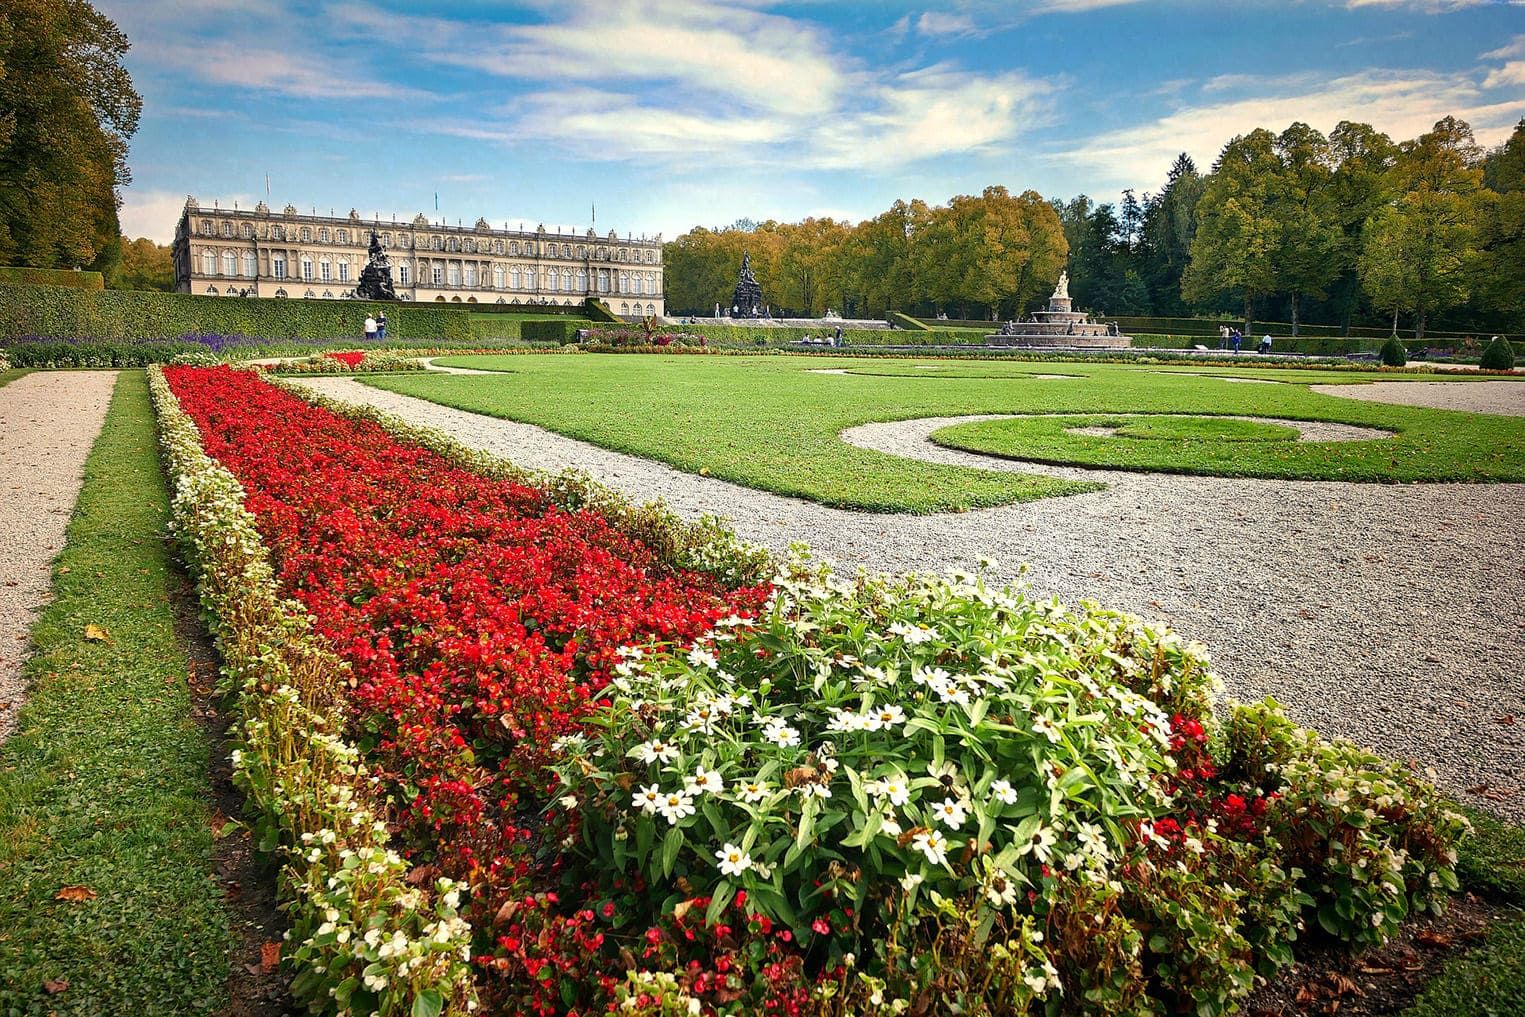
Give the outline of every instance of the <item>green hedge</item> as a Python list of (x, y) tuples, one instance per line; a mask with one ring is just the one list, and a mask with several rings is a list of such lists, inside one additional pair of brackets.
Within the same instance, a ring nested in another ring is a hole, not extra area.
[(364, 317), (384, 311), (388, 317), (388, 339), (473, 340), (468, 312), (459, 306), (331, 300), (242, 298), (145, 291), (92, 291), (53, 286), (0, 286), (0, 340), (12, 341), (20, 338), (170, 341), (195, 334), (241, 335), (270, 340), (324, 340), (362, 337)]
[(914, 331), (926, 331), (932, 327), (906, 314), (896, 311), (889, 311), (886, 317), (888, 321), (898, 326), (902, 329)]
[[(808, 336), (818, 338), (834, 334), (834, 329), (819, 327), (681, 324), (675, 330), (704, 337), (714, 341), (746, 346), (785, 346)], [(916, 331), (901, 329), (859, 329), (843, 329), (843, 341), (847, 346), (926, 345), (980, 345), (982, 336), (976, 333), (943, 329)]]
[(98, 291), (104, 289), (104, 281), (100, 272), (30, 268), (26, 267), (0, 267), (0, 286), (55, 286)]
[(533, 342), (547, 342), (565, 344), (573, 341), (577, 327), (588, 324), (568, 321), (522, 321), (520, 325), (520, 336), (523, 340)]
[(583, 305), (584, 313), (587, 318), (595, 322), (610, 323), (624, 323), (624, 319), (615, 314), (607, 303), (596, 297), (590, 297), (585, 298)]

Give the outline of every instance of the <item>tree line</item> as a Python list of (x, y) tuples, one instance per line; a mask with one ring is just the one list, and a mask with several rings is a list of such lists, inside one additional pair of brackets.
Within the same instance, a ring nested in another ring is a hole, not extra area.
[(816, 218), (794, 223), (741, 221), (723, 229), (696, 228), (667, 245), (666, 300), (671, 313), (709, 313), (728, 302), (744, 250), (777, 314), (818, 315), (830, 308), (850, 316), (877, 317), (896, 309), (927, 317), (1014, 318), (1039, 305), (1066, 264), (1076, 304), (1104, 315), (1237, 314), (1248, 329), (1259, 319), (1337, 325), (1406, 321), (1421, 339), (1428, 327), (1518, 331), (1525, 327), (1525, 119), (1502, 145), (1485, 151), (1465, 122), (1448, 116), (1420, 137), (1398, 143), (1366, 123), (1343, 122), (1327, 135), (1299, 122), (1278, 133), (1260, 128), (1230, 140), (1206, 175), (1184, 154), (1177, 158), (1159, 191), (1100, 204), (1085, 196), (1047, 202), (1033, 190), (1014, 195), (998, 186), (935, 206), (913, 199), (858, 224)]

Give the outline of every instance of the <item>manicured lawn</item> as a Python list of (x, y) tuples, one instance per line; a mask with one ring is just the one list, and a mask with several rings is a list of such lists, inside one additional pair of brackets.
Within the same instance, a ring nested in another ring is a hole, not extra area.
[[(1091, 489), (1072, 481), (929, 464), (851, 447), (837, 437), (842, 429), (866, 422), (983, 413), (1248, 415), (1339, 422), (1393, 430), (1397, 437), (1376, 441), (1337, 443), (1161, 441), (1065, 437), (1063, 449), (1034, 449), (1006, 439), (1003, 432), (960, 439), (1003, 454), (1099, 465), (1275, 477), (1370, 480), (1525, 480), (1525, 420), (1361, 402), (1312, 393), (1307, 383), (1359, 383), (1378, 377), (1341, 372), (1171, 367), (1096, 364), (881, 361), (842, 358), (569, 355), (444, 358), (439, 362), (505, 372), (500, 377), (418, 376), (375, 379), (368, 384), (458, 408), (540, 425), (571, 437), (762, 489), (836, 505), (876, 511), (934, 511), (1000, 504)], [(1279, 384), (1232, 384), (1220, 377), (1263, 377)], [(849, 375), (818, 375), (821, 369), (848, 369)], [(1437, 379), (1442, 376), (1404, 375), (1405, 380)]]
[(1520, 1014), (1525, 995), (1525, 916), (1495, 926), (1481, 946), (1452, 961), (1428, 984), (1415, 1002), (1402, 1012), (1401, 1017), (1507, 1017)]
[(0, 387), (28, 373), (28, 370), (23, 368), (18, 368), (2, 371), (0, 371)]
[[(207, 742), (190, 713), (186, 658), (166, 591), (172, 568), (163, 539), (168, 502), (157, 459), (153, 417), (142, 372), (121, 373), (102, 435), (87, 461), (85, 484), (54, 576), (55, 599), (32, 630), (37, 649), (27, 668), (32, 689), (15, 734), (0, 749), (0, 1014), (201, 1014), (224, 1006), (229, 930), (221, 892), (212, 879)], [(87, 624), (106, 630), (101, 639), (86, 639)]]

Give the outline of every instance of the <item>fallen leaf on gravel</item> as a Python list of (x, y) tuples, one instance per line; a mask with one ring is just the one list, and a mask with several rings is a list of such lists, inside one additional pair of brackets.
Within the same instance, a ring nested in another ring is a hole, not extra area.
[(1469, 794), (1473, 794), (1491, 801), (1502, 802), (1508, 799), (1514, 793), (1491, 786), (1487, 781), (1478, 785), (1465, 789)]
[(55, 899), (71, 902), (83, 902), (97, 898), (97, 892), (86, 886), (76, 885), (63, 887), (56, 895)]
[(110, 643), (111, 636), (108, 630), (92, 623), (85, 626), (84, 633), (84, 637), (87, 641), (102, 642)]
[(1495, 723), (1508, 726), (1512, 726), (1517, 722), (1514, 714), (1508, 714), (1503, 716), (1494, 718)]
[(268, 974), (276, 970), (279, 965), (281, 945), (278, 941), (264, 942), (261, 946), (261, 959), (260, 964), (262, 973)]
[(43, 987), (44, 991), (49, 995), (56, 995), (65, 991), (69, 988), (69, 983), (67, 979), (44, 980)]
[(1451, 946), (1453, 941), (1450, 936), (1428, 929), (1422, 929), (1415, 934), (1415, 941), (1423, 945), (1436, 948), (1445, 948)]

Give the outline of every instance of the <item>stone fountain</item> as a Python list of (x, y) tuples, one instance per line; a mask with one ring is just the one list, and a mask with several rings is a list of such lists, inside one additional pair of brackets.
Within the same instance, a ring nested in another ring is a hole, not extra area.
[(1066, 270), (1061, 275), (1045, 310), (1035, 312), (1026, 320), (1005, 323), (999, 332), (984, 336), (985, 345), (994, 346), (1102, 349), (1129, 348), (1132, 338), (1120, 334), (1116, 324), (1091, 322), (1088, 313), (1073, 310), (1068, 290), (1068, 278)]

